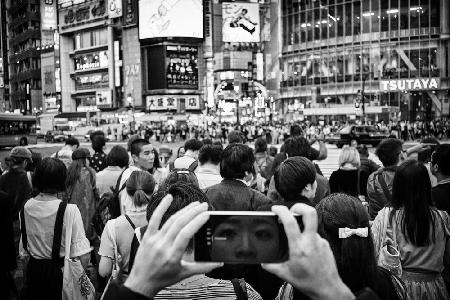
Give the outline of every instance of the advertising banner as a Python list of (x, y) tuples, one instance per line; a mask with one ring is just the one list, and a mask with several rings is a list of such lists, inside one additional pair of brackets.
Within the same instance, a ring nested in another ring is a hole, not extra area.
[(198, 89), (198, 47), (184, 46), (176, 45), (178, 46), (166, 46), (166, 72), (167, 88), (184, 89)]
[(57, 29), (57, 16), (56, 1), (41, 1), (41, 9), (40, 7), (41, 15), (41, 29), (44, 30), (53, 30)]
[(104, 68), (108, 67), (108, 54), (106, 50), (105, 51), (101, 51), (92, 53), (83, 54), (75, 57), (75, 71), (86, 70), (100, 68)]
[(123, 21), (125, 26), (129, 26), (138, 24), (137, 23), (138, 14), (138, 9), (137, 0), (125, 0), (124, 7), (124, 16)]
[(110, 90), (106, 90), (102, 91), (97, 91), (96, 96), (96, 105), (99, 106), (109, 106), (112, 104), (111, 99), (111, 94)]
[(197, 95), (193, 95), (195, 96), (190, 96), (186, 97), (187, 101), (186, 102), (186, 110), (196, 110), (200, 109), (200, 97)]
[(204, 51), (204, 58), (213, 58), (213, 29), (212, 4), (212, 0), (204, 0), (204, 25), (205, 31), (204, 29), (205, 34)]
[(182, 37), (203, 38), (203, 0), (139, 0), (139, 38), (142, 39), (164, 37)]
[(122, 0), (109, 0), (108, 3), (108, 15), (110, 19), (120, 17), (122, 16)]
[(222, 13), (223, 17), (222, 24), (223, 42), (260, 42), (260, 28), (259, 7), (258, 3), (229, 2), (227, 3), (222, 3)]
[(176, 110), (177, 108), (177, 103), (178, 99), (176, 97), (178, 96), (168, 95), (159, 95), (155, 96), (151, 95), (153, 96), (147, 96), (146, 98), (146, 102), (147, 110), (151, 111), (172, 110)]

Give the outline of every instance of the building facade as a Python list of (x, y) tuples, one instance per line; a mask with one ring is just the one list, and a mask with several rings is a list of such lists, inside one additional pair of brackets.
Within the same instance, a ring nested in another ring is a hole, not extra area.
[(8, 111), (10, 106), (9, 97), (9, 76), (8, 61), (7, 34), (7, 18), (5, 1), (0, 1), (0, 112)]
[(116, 18), (122, 16), (120, 8), (120, 14), (116, 14), (116, 6), (112, 12), (108, 1), (58, 1), (59, 24), (61, 87), (62, 112), (80, 112), (97, 111), (117, 107), (117, 100), (120, 96), (120, 70), (115, 70), (120, 67), (120, 49), (121, 29), (116, 23)]
[(319, 0), (301, 1), (281, 0), (282, 42), (280, 96), (277, 102), (278, 109), (287, 119), (336, 120), (357, 119), (364, 112), (369, 120), (429, 120), (449, 115), (448, 75), (449, 69), (449, 4), (447, 0)]
[(41, 30), (40, 1), (34, 0), (28, 0), (16, 1), (8, 0), (6, 3), (6, 10), (8, 34), (8, 54), (9, 64), (10, 110), (27, 114), (33, 113), (42, 107), (41, 60), (40, 48), (41, 46)]

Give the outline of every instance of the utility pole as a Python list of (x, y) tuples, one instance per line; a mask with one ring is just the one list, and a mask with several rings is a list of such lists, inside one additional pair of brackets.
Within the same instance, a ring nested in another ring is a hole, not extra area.
[(366, 123), (365, 103), (365, 86), (366, 76), (363, 76), (362, 85), (361, 95), (362, 109), (363, 124), (365, 125)]

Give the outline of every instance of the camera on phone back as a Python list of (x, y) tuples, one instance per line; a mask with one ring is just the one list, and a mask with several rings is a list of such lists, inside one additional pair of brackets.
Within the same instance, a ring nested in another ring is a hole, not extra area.
[[(194, 237), (194, 253), (196, 261), (207, 262), (223, 262), (229, 264), (249, 264), (281, 262), (286, 261), (289, 257), (289, 251), (287, 238), (284, 229), (283, 225), (276, 214), (269, 212), (231, 211), (211, 211), (209, 221), (201, 227)], [(303, 229), (301, 216), (295, 215), (301, 230)]]

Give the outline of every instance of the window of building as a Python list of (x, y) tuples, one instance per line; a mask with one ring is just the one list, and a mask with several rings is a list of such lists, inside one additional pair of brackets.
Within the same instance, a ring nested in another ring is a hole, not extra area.
[(359, 1), (353, 3), (353, 34), (355, 35), (359, 35), (361, 32), (361, 5)]
[(398, 30), (399, 28), (400, 11), (399, 8), (398, 0), (391, 0), (391, 7), (389, 11), (390, 27), (391, 31)]
[(420, 5), (416, 11), (417, 11), (420, 17), (420, 24), (421, 28), (426, 28), (430, 27), (429, 15), (429, 11), (428, 0), (421, 0), (420, 3)]
[(370, 31), (371, 19), (374, 17), (375, 13), (371, 11), (370, 2), (371, 1), (362, 1), (362, 32), (365, 33), (370, 33)]
[(408, 20), (410, 8), (409, 5), (408, 0), (400, 0), (400, 29), (408, 29), (409, 25), (409, 20)]
[(381, 32), (384, 32), (389, 31), (389, 16), (391, 12), (391, 11), (389, 8), (389, 1), (381, 1), (380, 4), (380, 26)]
[(343, 25), (344, 19), (344, 6), (342, 5), (338, 5), (336, 6), (337, 18), (336, 16), (337, 24), (337, 36), (340, 37), (344, 36), (344, 23)]
[(379, 6), (380, 2), (380, 0), (372, 0), (371, 3), (372, 4), (371, 9), (371, 17), (372, 25), (371, 32), (377, 33), (381, 30), (379, 28), (380, 24), (380, 20), (381, 18)]
[(430, 0), (430, 6), (429, 4), (430, 10), (430, 27), (439, 27), (440, 25), (440, 11), (439, 6), (440, 8), (440, 0)]
[(313, 10), (314, 14), (314, 21), (313, 26), (314, 24), (314, 40), (320, 40), (321, 38), (321, 34), (320, 32), (321, 26), (320, 9), (317, 9), (317, 8)]

